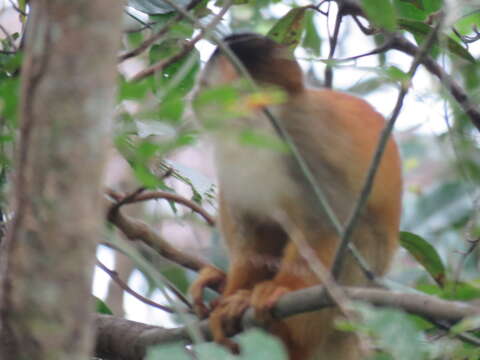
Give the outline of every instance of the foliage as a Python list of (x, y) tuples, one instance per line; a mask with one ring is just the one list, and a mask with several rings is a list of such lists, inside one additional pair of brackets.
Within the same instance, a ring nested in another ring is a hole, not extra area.
[[(198, 143), (198, 127), (192, 124), (191, 102), (195, 108), (207, 109), (213, 114), (203, 126), (215, 129), (234, 116), (243, 115), (260, 103), (268, 105), (282, 100), (282, 93), (248, 93), (237, 84), (197, 92), (194, 97), (196, 80), (209, 47), (215, 43), (215, 37), (246, 29), (264, 34), (288, 46), (301, 61), (310, 83), (319, 84), (326, 66), (332, 69), (338, 82), (333, 87), (371, 99), (382, 96), (385, 91), (395, 97), (397, 88), (411, 82), (406, 72), (412, 57), (400, 58), (388, 51), (348, 60), (386, 43), (392, 33), (404, 34), (421, 46), (433, 28), (441, 10), (449, 12), (442, 0), (363, 0), (359, 3), (369, 19), (357, 19), (366, 29), (377, 31), (373, 36), (362, 33), (351, 17), (344, 17), (338, 49), (330, 54), (332, 27), (328, 28), (325, 22), (335, 23), (335, 2), (324, 2), (318, 7), (299, 1), (280, 2), (275, 0), (235, 1), (224, 21), (182, 56), (170, 63), (199, 32), (198, 26), (179, 14), (167, 0), (129, 0), (127, 10), (133, 19), (134, 29), (124, 33), (124, 52), (134, 50), (152, 35), (166, 29), (160, 37), (135, 59), (144, 67), (167, 63), (151, 76), (135, 80), (123, 67), (119, 75), (115, 132), (112, 137), (116, 147), (130, 165), (139, 184), (147, 188), (176, 192), (179, 183), (186, 184), (192, 201), (203, 206), (215, 206), (213, 181), (195, 170), (168, 158), (182, 150), (195, 148)], [(480, 175), (479, 136), (470, 119), (445, 87), (435, 80), (417, 83), (414, 77), (412, 91), (414, 99), (407, 105), (413, 108), (432, 98), (438, 111), (434, 120), (439, 129), (434, 134), (424, 130), (422, 119), (410, 127), (404, 125), (398, 135), (404, 162), (405, 186), (404, 213), (400, 243), (405, 250), (400, 252), (392, 276), (397, 280), (422, 292), (456, 300), (474, 300), (480, 298), (479, 251), (470, 244), (480, 237), (480, 228), (477, 223)], [(345, 331), (355, 331), (371, 339), (380, 350), (371, 359), (442, 359), (442, 351), (448, 351), (452, 359), (479, 358), (478, 350), (453, 336), (478, 328), (478, 318), (467, 319), (452, 328), (446, 339), (436, 340), (439, 331), (431, 324), (396, 310), (380, 310), (364, 305), (358, 305), (362, 318), (358, 323), (342, 323), (338, 326)], [(469, 41), (479, 34), (475, 26), (480, 26), (480, 8), (466, 2), (458, 5), (453, 15), (447, 17), (429, 54), (466, 92), (474, 105), (480, 103), (479, 41)], [(5, 200), (15, 139), (19, 130), (17, 116), (22, 58), (17, 39), (23, 34), (12, 34), (0, 41), (0, 198)], [(261, 359), (262, 350), (269, 358), (282, 359), (284, 355), (275, 340), (257, 330), (239, 336), (239, 341), (249, 352), (248, 359)], [(204, 0), (195, 2), (191, 14), (206, 27), (226, 1)], [(182, 344), (153, 348), (147, 358), (189, 358)], [(161, 278), (167, 278), (184, 293), (191, 278), (185, 269), (161, 270)], [(278, 141), (249, 132), (236, 139), (250, 145), (284, 150)], [(231, 358), (215, 345), (195, 345), (196, 358)], [(173, 202), (169, 202), (175, 220), (188, 217)], [(357, 51), (349, 37), (370, 45), (365, 51)], [(219, 254), (217, 241), (212, 241), (217, 257), (211, 261), (224, 264), (226, 259)], [(109, 309), (97, 298), (97, 309), (105, 314)], [(165, 289), (165, 282), (152, 281), (152, 288)], [(173, 2), (183, 8), (191, 2), (183, 0)], [(27, 10), (25, 2), (19, 1), (20, 9)], [(382, 111), (387, 117), (392, 108)]]

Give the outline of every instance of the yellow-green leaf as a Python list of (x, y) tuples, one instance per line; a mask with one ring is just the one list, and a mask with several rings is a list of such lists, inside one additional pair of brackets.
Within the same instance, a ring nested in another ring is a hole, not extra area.
[(305, 13), (308, 8), (306, 7), (299, 7), (290, 10), (287, 14), (277, 21), (273, 27), (270, 30), (266, 36), (270, 38), (281, 44), (288, 46), (292, 52), (300, 42), (304, 26)]

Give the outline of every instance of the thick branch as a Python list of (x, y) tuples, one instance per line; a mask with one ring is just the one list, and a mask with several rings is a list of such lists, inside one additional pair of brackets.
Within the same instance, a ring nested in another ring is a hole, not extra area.
[[(171, 329), (156, 327), (104, 315), (97, 315), (96, 323), (98, 335), (96, 350), (96, 355), (106, 359), (137, 360), (142, 358), (147, 347), (156, 344), (163, 344), (178, 341), (191, 342), (189, 333), (186, 327)], [(368, 302), (373, 305), (398, 308), (410, 313), (422, 316), (430, 319), (445, 320), (455, 322), (465, 317), (479, 315), (480, 308), (464, 303), (442, 300), (429, 295), (393, 292), (384, 290), (368, 288), (342, 287), (343, 291), (352, 300)], [(331, 306), (333, 302), (328, 298), (322, 286), (317, 286), (289, 293), (283, 296), (273, 310), (274, 318), (282, 318)], [(253, 310), (249, 309), (244, 316), (243, 323), (245, 328), (258, 325), (254, 319)], [(206, 340), (211, 340), (207, 321), (196, 324)]]
[[(151, 226), (139, 220), (130, 217), (124, 214), (118, 209), (115, 212), (110, 211), (108, 215), (108, 220), (123, 232), (124, 235), (130, 240), (135, 241), (140, 240), (149, 246), (162, 256), (180, 265), (197, 272), (208, 264), (202, 260), (192, 255), (180, 251), (169, 243)], [(115, 205), (112, 201), (111, 206)]]

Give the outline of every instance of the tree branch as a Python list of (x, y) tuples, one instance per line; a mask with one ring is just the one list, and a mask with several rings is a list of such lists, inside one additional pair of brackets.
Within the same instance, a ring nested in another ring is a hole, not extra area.
[[(425, 56), (422, 61), (422, 63), (428, 71), (437, 77), (450, 93), (470, 119), (475, 127), (480, 131), (480, 112), (477, 105), (473, 103), (469, 97), (459, 84), (448, 74), (443, 70), (441, 66), (437, 63), (429, 56)], [(393, 41), (392, 48), (413, 56), (418, 53), (419, 48), (406, 39), (400, 36), (396, 36)]]
[(117, 208), (115, 208), (115, 202), (110, 201), (110, 208), (107, 214), (107, 220), (120, 229), (125, 236), (130, 240), (135, 241), (140, 240), (149, 246), (162, 256), (173, 262), (189, 269), (197, 272), (208, 265), (206, 262), (192, 255), (180, 251), (167, 242), (153, 227), (139, 220), (130, 217), (124, 214)]
[[(196, 43), (204, 38), (206, 34), (212, 30), (221, 20), (230, 7), (232, 2), (228, 0), (221, 10), (212, 20), (207, 26), (201, 28), (200, 33), (191, 40), (185, 43), (180, 51), (176, 54), (169, 58), (156, 63), (149, 67), (140, 71), (140, 72), (133, 76), (132, 81), (139, 81), (161, 70), (175, 62), (181, 59), (189, 53), (194, 47)], [(180, 13), (179, 16), (185, 16)]]
[(187, 199), (182, 196), (177, 194), (164, 191), (144, 192), (136, 194), (132, 197), (127, 199), (119, 194), (119, 193), (111, 189), (107, 189), (107, 194), (112, 197), (118, 202), (122, 202), (122, 204), (128, 204), (156, 199), (163, 199), (175, 202), (186, 206), (193, 211), (197, 213), (211, 226), (215, 226), (215, 221), (213, 217), (204, 209), (193, 201)]
[[(148, 346), (180, 341), (191, 342), (188, 330), (184, 327), (169, 329), (138, 323), (105, 315), (97, 315), (96, 325), (98, 334), (97, 338), (96, 355), (105, 359), (137, 360), (142, 358)], [(476, 316), (480, 314), (480, 308), (475, 306), (458, 302), (442, 300), (429, 295), (394, 292), (379, 289), (348, 287), (340, 287), (351, 300), (367, 302), (376, 306), (397, 308), (426, 318), (456, 322), (468, 316)], [(333, 306), (333, 302), (326, 294), (322, 285), (309, 288), (289, 293), (280, 298), (273, 311), (273, 316), (278, 319)], [(248, 309), (243, 318), (243, 327), (247, 328), (260, 325), (255, 321), (253, 309)], [(198, 322), (198, 328), (207, 340), (211, 340), (211, 336), (207, 321)], [(470, 340), (477, 342), (476, 338)]]

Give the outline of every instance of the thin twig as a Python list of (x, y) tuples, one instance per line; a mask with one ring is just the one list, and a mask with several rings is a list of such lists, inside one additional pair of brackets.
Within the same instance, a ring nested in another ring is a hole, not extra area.
[[(329, 53), (328, 60), (332, 60), (337, 46), (340, 29), (341, 24), (343, 17), (342, 7), (339, 5), (336, 17), (333, 35), (329, 39), (330, 45), (330, 49)], [(331, 64), (328, 62), (325, 71), (325, 87), (332, 88), (333, 80), (333, 70)]]
[(215, 221), (213, 217), (204, 209), (194, 202), (185, 198), (182, 196), (177, 194), (164, 191), (157, 191), (145, 193), (136, 193), (134, 196), (130, 195), (123, 197), (118, 193), (111, 189), (107, 189), (107, 194), (117, 200), (117, 208), (120, 201), (121, 202), (120, 206), (125, 204), (129, 204), (139, 202), (155, 199), (163, 199), (176, 202), (186, 206), (193, 211), (197, 213), (211, 226), (215, 226)]
[(418, 67), (421, 63), (436, 39), (437, 32), (442, 24), (441, 18), (429, 34), (423, 45), (415, 55), (408, 73), (409, 82), (403, 82), (393, 111), (390, 119), (381, 133), (379, 141), (366, 177), (364, 185), (352, 212), (342, 235), (341, 242), (338, 248), (332, 268), (332, 275), (337, 279), (341, 270), (346, 251), (351, 238), (352, 233), (368, 200), (379, 165), (396, 121), (402, 108), (404, 99), (407, 94), (410, 87), (410, 82), (414, 75)]
[[(429, 56), (423, 56), (422, 63), (430, 73), (434, 74), (447, 89), (463, 110), (470, 119), (473, 125), (480, 131), (480, 112), (476, 103), (473, 103), (468, 95), (454, 80), (450, 75), (446, 73), (438, 63)], [(418, 47), (403, 37), (395, 36), (394, 38), (392, 47), (395, 49), (413, 56), (418, 53), (419, 49)]]
[[(171, 19), (159, 30), (150, 37), (143, 42), (140, 46), (119, 56), (118, 61), (121, 62), (129, 58), (136, 56), (140, 54), (147, 49), (157, 41), (170, 30), (170, 27), (176, 23), (180, 22), (184, 17), (183, 13), (178, 13), (175, 17)], [(193, 0), (186, 6), (185, 11), (189, 11), (199, 4), (202, 0)], [(147, 26), (150, 24), (146, 24)]]
[(117, 284), (126, 292), (145, 304), (149, 305), (171, 314), (176, 312), (171, 308), (153, 301), (143, 296), (132, 289), (119, 277), (117, 272), (106, 267), (101, 261), (97, 259), (96, 261), (96, 265), (109, 275), (112, 280)]
[(118, 62), (122, 62), (128, 59), (139, 55), (146, 50), (168, 32), (170, 28), (175, 22), (179, 21), (182, 17), (181, 15), (177, 15), (177, 16), (169, 21), (159, 30), (143, 42), (140, 46), (125, 53), (120, 55), (118, 58)]
[[(109, 210), (107, 210), (107, 219), (121, 231), (130, 241), (141, 241), (150, 247), (160, 255), (169, 260), (188, 269), (198, 272), (203, 268), (210, 265), (208, 263), (192, 254), (186, 253), (180, 251), (165, 240), (156, 230), (146, 223), (123, 214), (121, 210), (117, 207), (115, 207), (116, 203), (110, 200), (109, 203)], [(116, 209), (116, 211), (112, 211), (112, 207)]]
[(352, 17), (359, 28), (365, 35), (371, 35), (375, 33), (376, 31), (374, 28), (370, 28), (363, 25), (356, 15), (352, 15)]
[(27, 16), (27, 13), (19, 8), (15, 3), (13, 0), (9, 0), (9, 2), (13, 8), (13, 9), (19, 13), (23, 16)]
[(141, 71), (132, 77), (131, 81), (135, 82), (143, 79), (163, 69), (181, 59), (189, 53), (194, 47), (196, 43), (204, 38), (212, 29), (216, 27), (230, 7), (233, 2), (230, 0), (224, 5), (219, 13), (215, 15), (211, 22), (206, 26), (201, 28), (200, 33), (191, 40), (185, 43), (182, 48), (178, 53), (167, 59), (160, 61)]
[(5, 28), (5, 27), (0, 24), (0, 31), (3, 32), (6, 38), (10, 44), (10, 45), (13, 49), (14, 52), (18, 51), (18, 49), (16, 45), (15, 46), (15, 41), (11, 35)]

